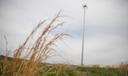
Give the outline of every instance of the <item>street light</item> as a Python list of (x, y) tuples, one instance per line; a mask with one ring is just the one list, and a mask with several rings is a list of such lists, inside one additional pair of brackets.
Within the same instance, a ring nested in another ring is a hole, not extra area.
[(85, 39), (85, 11), (87, 7), (87, 5), (85, 3), (83, 6), (83, 29), (82, 42), (82, 46), (81, 59), (81, 64), (83, 67), (84, 61), (83, 63), (84, 57), (84, 47), (85, 41), (84, 43)]

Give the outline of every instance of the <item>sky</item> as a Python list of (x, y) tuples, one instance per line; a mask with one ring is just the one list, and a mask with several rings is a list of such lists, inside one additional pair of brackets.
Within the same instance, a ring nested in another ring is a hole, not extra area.
[[(82, 6), (84, 2), (81, 0), (0, 0), (0, 52), (2, 50), (1, 49), (5, 49), (5, 44), (4, 35), (8, 36), (7, 37), (8, 43), (8, 49), (13, 50), (19, 46), (25, 39), (40, 20), (46, 20), (44, 19), (50, 20), (55, 17), (58, 11), (62, 10), (61, 15), (64, 16), (63, 20), (65, 23), (63, 27), (59, 28), (59, 30), (60, 30), (71, 35), (73, 37), (68, 37), (63, 40), (63, 41), (59, 42), (57, 49), (57, 56), (50, 59), (49, 58), (49, 62), (54, 63), (65, 63), (76, 64), (80, 64), (81, 52), (81, 45), (83, 21), (83, 8)], [(85, 41), (84, 60), (84, 64), (87, 65), (97, 64), (104, 65), (117, 65), (123, 62), (127, 62), (128, 60), (128, 32), (128, 0), (87, 0), (86, 2), (88, 7), (86, 8), (85, 21)]]

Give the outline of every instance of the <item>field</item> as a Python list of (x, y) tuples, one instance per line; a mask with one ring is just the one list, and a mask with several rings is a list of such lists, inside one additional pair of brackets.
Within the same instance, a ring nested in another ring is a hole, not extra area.
[[(52, 65), (49, 67), (53, 69), (48, 70), (48, 68), (47, 71), (48, 71), (47, 76), (128, 76), (128, 72), (121, 71), (119, 68), (111, 68), (103, 67), (105, 68), (95, 67), (86, 67), (82, 66), (84, 67), (80, 66), (73, 66), (69, 65), (71, 66), (61, 65)], [(38, 76), (46, 76), (40, 73), (40, 75)]]
[[(106, 67), (92, 66), (91, 67), (85, 66), (72, 65), (64, 64), (45, 64), (47, 63), (43, 64), (44, 63), (38, 64), (38, 67), (40, 67), (40, 70), (36, 71), (36, 73), (32, 74), (24, 74), (27, 72), (23, 72), (23, 70), (19, 72), (18, 71), (19, 67), (20, 69), (20, 66), (18, 67), (15, 64), (13, 68), (14, 63), (11, 61), (16, 61), (13, 58), (9, 57), (5, 58), (9, 61), (3, 62), (1, 61), (4, 61), (5, 56), (0, 56), (0, 76), (124, 76), (128, 76), (128, 71), (124, 69), (121, 69), (121, 67), (117, 68), (110, 67)], [(21, 63), (23, 61), (25, 61), (21, 59), (16, 59)], [(29, 61), (25, 60), (26, 64)], [(16, 67), (18, 68), (16, 69), (14, 68), (14, 67)], [(19, 73), (16, 75), (17, 71)], [(31, 69), (30, 67), (29, 70)], [(26, 69), (25, 71), (27, 71)]]

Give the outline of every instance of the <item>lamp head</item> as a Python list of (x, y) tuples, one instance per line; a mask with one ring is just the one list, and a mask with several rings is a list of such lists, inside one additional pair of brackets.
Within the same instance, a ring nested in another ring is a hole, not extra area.
[(86, 4), (82, 6), (85, 8), (88, 6)]

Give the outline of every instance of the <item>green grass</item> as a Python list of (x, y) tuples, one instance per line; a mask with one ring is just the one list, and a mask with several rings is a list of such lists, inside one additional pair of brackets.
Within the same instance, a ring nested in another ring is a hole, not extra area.
[(95, 67), (78, 67), (77, 70), (79, 70), (81, 72), (85, 72), (89, 75), (87, 76), (128, 76), (128, 72), (121, 71), (120, 69), (116, 68), (107, 68), (103, 67), (105, 68)]
[(63, 65), (58, 65), (60, 64), (56, 65), (52, 64), (50, 66), (46, 65), (44, 66), (46, 67), (41, 69), (44, 70), (44, 68), (46, 72), (47, 70), (47, 75), (45, 71), (45, 75), (44, 74), (42, 71), (42, 74), (40, 69), (40, 74), (37, 76), (45, 76), (46, 75), (47, 76), (128, 76), (128, 72), (123, 71), (119, 68), (114, 68), (110, 67), (112, 68), (104, 67), (100, 68), (102, 67), (87, 67), (75, 66), (69, 65), (71, 66)]
[[(100, 68), (102, 67), (89, 67), (75, 66), (71, 65), (59, 64), (40, 64), (42, 65), (38, 65), (41, 67), (39, 71), (37, 72), (36, 76), (128, 76), (128, 72), (124, 71), (123, 72), (120, 68), (104, 67)], [(5, 64), (1, 63), (0, 63), (0, 75), (1, 73), (1, 68), (2, 70), (5, 66)], [(14, 76), (10, 74), (9, 76)], [(7, 74), (6, 74), (4, 75), (9, 75)], [(5, 73), (7, 73), (6, 71)]]
[[(46, 71), (47, 69), (47, 75), (45, 71), (46, 76), (128, 76), (128, 72), (121, 71), (119, 68), (112, 68), (102, 67), (104, 68), (98, 67), (83, 67), (75, 66), (75, 68), (72, 67), (74, 66), (70, 66), (66, 67), (68, 66), (58, 65), (52, 65), (48, 66), (45, 66)], [(41, 73), (37, 76), (45, 76), (43, 72), (42, 71), (42, 75)]]

